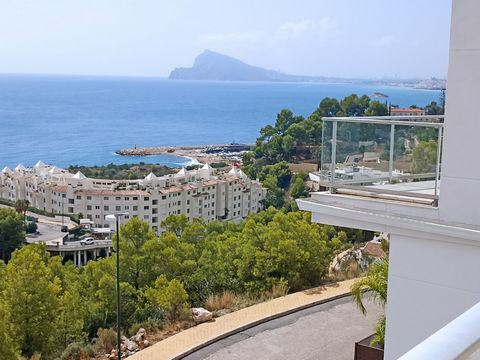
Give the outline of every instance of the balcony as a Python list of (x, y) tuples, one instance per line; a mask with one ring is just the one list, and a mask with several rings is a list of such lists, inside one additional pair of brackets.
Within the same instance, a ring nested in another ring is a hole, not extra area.
[(310, 175), (311, 180), (318, 183), (321, 188), (327, 188), (331, 194), (343, 194), (352, 196), (371, 197), (382, 199), (417, 203), (426, 205), (437, 206), (439, 197), (443, 132), (443, 116), (436, 116), (345, 117), (323, 118), (321, 165), (319, 171)]

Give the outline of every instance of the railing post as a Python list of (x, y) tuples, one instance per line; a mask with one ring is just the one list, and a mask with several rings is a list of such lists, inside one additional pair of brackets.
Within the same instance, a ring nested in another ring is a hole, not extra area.
[(334, 184), (335, 178), (336, 158), (336, 152), (337, 132), (337, 121), (333, 121), (332, 124), (332, 142), (331, 169), (331, 179), (332, 189)]
[(394, 152), (395, 132), (395, 124), (391, 124), (390, 143), (389, 162), (389, 182), (392, 182), (393, 165), (394, 157)]
[(440, 177), (440, 164), (441, 152), (442, 142), (443, 128), (439, 126), (438, 131), (437, 154), (436, 173), (435, 180), (435, 184), (434, 195), (438, 197), (438, 184)]

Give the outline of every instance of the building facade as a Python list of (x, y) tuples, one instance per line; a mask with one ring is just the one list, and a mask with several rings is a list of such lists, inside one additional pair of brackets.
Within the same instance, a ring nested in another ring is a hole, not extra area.
[(151, 173), (143, 179), (131, 180), (111, 180), (87, 178), (80, 172), (73, 174), (63, 169), (39, 161), (33, 168), (27, 168), (20, 164), (13, 170), (5, 167), (0, 174), (0, 198), (12, 201), (21, 200), (28, 200), (33, 207), (52, 213), (78, 214), (93, 221), (94, 227), (109, 227), (108, 223), (105, 219), (105, 215), (128, 211), (127, 219), (135, 216), (150, 223), (154, 230), (161, 232), (160, 223), (170, 215), (186, 215), (189, 219), (200, 218), (207, 222), (214, 220), (240, 220), (252, 213), (261, 210), (266, 191), (259, 182), (248, 178), (240, 169), (233, 168), (227, 173), (218, 173), (206, 163), (201, 169), (188, 171), (184, 169), (175, 174), (158, 177)]
[[(480, 167), (472, 166), (470, 154), (478, 154), (478, 137), (480, 133), (480, 124), (476, 116), (478, 98), (480, 94), (480, 40), (479, 31), (480, 3), (476, 0), (453, 0), (446, 107), (442, 148), (437, 142), (437, 152), (442, 155), (438, 197), (437, 202), (427, 203), (405, 196), (407, 185), (419, 185), (423, 182), (390, 184), (384, 194), (375, 184), (359, 192), (343, 190), (319, 192), (312, 195), (312, 199), (297, 201), (300, 209), (312, 212), (312, 221), (389, 233), (390, 241), (385, 356), (385, 360), (402, 359), (465, 359), (480, 347), (480, 336), (476, 326), (478, 320), (471, 311), (480, 303), (480, 283), (477, 278), (480, 271)], [(434, 195), (432, 186), (430, 195), (427, 189), (409, 190), (416, 196)], [(433, 334), (441, 334), (446, 330), (450, 336), (437, 337)], [(377, 194), (370, 193), (377, 188)], [(474, 358), (480, 358), (478, 351)]]

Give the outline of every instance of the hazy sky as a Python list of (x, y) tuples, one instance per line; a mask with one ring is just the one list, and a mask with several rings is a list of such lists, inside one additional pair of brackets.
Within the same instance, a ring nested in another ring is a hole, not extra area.
[(0, 73), (34, 73), (167, 76), (172, 69), (179, 66), (191, 66), (195, 57), (206, 48), (232, 56), (251, 64), (295, 74), (352, 77), (380, 77), (445, 76), (447, 71), (451, 0), (220, 0), (0, 0)]

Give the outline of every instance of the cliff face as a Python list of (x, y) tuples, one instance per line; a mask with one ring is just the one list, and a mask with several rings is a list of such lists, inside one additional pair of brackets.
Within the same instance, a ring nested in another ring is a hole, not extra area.
[(192, 80), (246, 81), (312, 81), (314, 78), (303, 76), (288, 75), (275, 71), (265, 69), (247, 64), (234, 58), (214, 52), (206, 49), (203, 53), (196, 57), (192, 68), (176, 68), (170, 74), (169, 79)]

